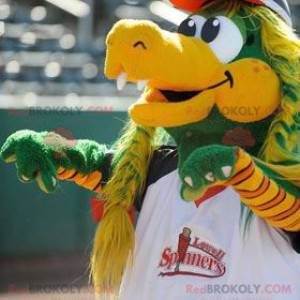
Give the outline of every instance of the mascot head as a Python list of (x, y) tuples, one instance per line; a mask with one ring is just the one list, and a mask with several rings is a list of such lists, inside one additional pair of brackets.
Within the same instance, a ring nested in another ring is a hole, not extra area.
[[(169, 32), (161, 29), (150, 21), (121, 20), (112, 28), (107, 38), (107, 54), (104, 74), (110, 79), (117, 80), (118, 87), (122, 88), (127, 81), (137, 83), (139, 87), (146, 86), (141, 96), (129, 110), (131, 120), (115, 147), (116, 153), (113, 160), (113, 176), (102, 192), (106, 199), (105, 215), (96, 234), (92, 262), (92, 272), (95, 285), (100, 291), (119, 288), (124, 268), (130, 266), (134, 245), (134, 230), (127, 213), (137, 195), (142, 192), (148, 168), (154, 149), (161, 144), (166, 132), (173, 137), (179, 147), (179, 159), (184, 160), (194, 146), (201, 146), (213, 143), (233, 144), (242, 147), (287, 179), (300, 186), (300, 152), (299, 147), (300, 110), (299, 99), (300, 69), (300, 42), (292, 30), (290, 13), (286, 0), (171, 0), (174, 6), (191, 14), (178, 26), (177, 32)], [(237, 128), (249, 133), (256, 141), (255, 146), (226, 140), (227, 133)], [(191, 131), (193, 138), (189, 138)]]

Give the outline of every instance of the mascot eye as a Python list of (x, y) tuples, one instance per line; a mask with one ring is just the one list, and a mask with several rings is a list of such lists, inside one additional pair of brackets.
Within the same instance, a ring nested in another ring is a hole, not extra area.
[(209, 44), (211, 48), (220, 61), (224, 63), (228, 63), (238, 56), (243, 46), (243, 38), (241, 33), (239, 29), (235, 24), (235, 23), (228, 18), (223, 16), (219, 16), (217, 17), (210, 18), (202, 25), (200, 36), (202, 40)]
[(209, 18), (204, 24), (201, 33), (201, 38), (207, 43), (209, 43), (216, 39), (220, 31), (220, 25), (221, 27), (220, 20), (216, 18)]
[(188, 36), (197, 37), (199, 37), (202, 27), (206, 20), (204, 17), (200, 16), (191, 16), (183, 21), (179, 26), (178, 29), (178, 33)]

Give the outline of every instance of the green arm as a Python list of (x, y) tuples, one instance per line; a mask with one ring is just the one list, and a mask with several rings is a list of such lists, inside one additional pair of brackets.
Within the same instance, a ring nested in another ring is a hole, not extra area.
[(42, 190), (46, 192), (53, 192), (57, 185), (57, 172), (60, 168), (69, 169), (74, 169), (84, 175), (101, 170), (106, 161), (105, 157), (109, 151), (105, 145), (101, 145), (93, 141), (87, 140), (68, 140), (58, 134), (51, 132), (43, 132), (39, 133), (31, 130), (21, 130), (9, 136), (3, 145), (0, 150), (0, 156), (6, 163), (15, 163), (16, 165), (18, 178), (23, 182), (29, 182), (35, 179)]

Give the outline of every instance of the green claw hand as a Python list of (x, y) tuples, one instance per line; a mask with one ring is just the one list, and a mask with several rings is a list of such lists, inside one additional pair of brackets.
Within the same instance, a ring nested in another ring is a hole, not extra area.
[(1, 158), (6, 162), (16, 164), (17, 172), (19, 179), (23, 182), (29, 182), (36, 179), (41, 189), (46, 192), (51, 192), (55, 190), (56, 184), (56, 164), (52, 156), (54, 152), (51, 149), (45, 142), (45, 137), (47, 136), (47, 132), (38, 133), (30, 130), (21, 130), (9, 136), (0, 151)]
[(28, 130), (21, 130), (9, 136), (0, 150), (0, 156), (6, 163), (15, 163), (19, 179), (23, 182), (29, 182), (35, 179), (42, 190), (48, 193), (54, 191), (57, 185), (56, 175), (58, 167), (70, 168), (74, 168), (80, 172), (87, 174), (97, 169), (104, 158), (106, 150), (105, 146), (92, 141), (86, 140), (71, 141), (53, 132), (44, 132), (40, 133)]
[(189, 201), (194, 201), (204, 194), (209, 187), (217, 182), (229, 180), (233, 174), (235, 164), (237, 157), (238, 147), (225, 146), (221, 145), (209, 145), (211, 146), (202, 147), (197, 149), (191, 153), (180, 169), (180, 176), (183, 182), (181, 190), (181, 195), (184, 200)]

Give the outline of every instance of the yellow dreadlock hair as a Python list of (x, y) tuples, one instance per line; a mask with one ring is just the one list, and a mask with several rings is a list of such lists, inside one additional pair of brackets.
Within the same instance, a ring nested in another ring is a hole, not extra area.
[(251, 9), (251, 12), (261, 20), (262, 24), (262, 38), (264, 50), (270, 59), (273, 68), (277, 73), (281, 80), (282, 84), (282, 90), (281, 109), (272, 123), (270, 127), (268, 136), (261, 151), (260, 158), (272, 169), (277, 173), (281, 175), (283, 179), (293, 182), (296, 186), (300, 187), (300, 40), (289, 26), (280, 18), (274, 13), (268, 9), (259, 6)]
[[(106, 201), (104, 217), (96, 232), (91, 260), (91, 271), (95, 288), (100, 293), (111, 291), (116, 293), (119, 289), (123, 272), (127, 264), (131, 264), (134, 248), (134, 229), (127, 212), (134, 202), (135, 198), (143, 189), (147, 174), (149, 163), (156, 147), (160, 144), (163, 134), (159, 133), (153, 128), (145, 128), (130, 122), (115, 147), (116, 152), (113, 162), (114, 169), (113, 174), (103, 191), (101, 198), (105, 197)], [(238, 0), (215, 0), (206, 5), (203, 10), (222, 10), (232, 14), (239, 9), (243, 9), (251, 16), (255, 16), (261, 20), (262, 28), (262, 41), (264, 50), (269, 57), (273, 68), (277, 73), (284, 85), (288, 88), (288, 92), (282, 92), (281, 110), (273, 121), (266, 141), (261, 151), (260, 159), (284, 178), (300, 186), (300, 145), (299, 141), (300, 117), (299, 85), (300, 77), (300, 44), (299, 40), (290, 27), (278, 16), (269, 9), (265, 7), (246, 4)]]
[(137, 195), (142, 193), (146, 178), (149, 164), (154, 150), (162, 143), (161, 140), (166, 136), (157, 129), (138, 126), (131, 120), (124, 129), (124, 133), (117, 142), (114, 148), (115, 154), (112, 162), (113, 168), (113, 174), (110, 180), (104, 188), (99, 198), (106, 200), (104, 217), (96, 232), (94, 240), (94, 246), (91, 258), (91, 271), (94, 285), (97, 292), (104, 294), (112, 292), (116, 294), (119, 288), (123, 272), (127, 264), (132, 264), (132, 256), (134, 249), (134, 228), (129, 216), (128, 211), (132, 206)]

